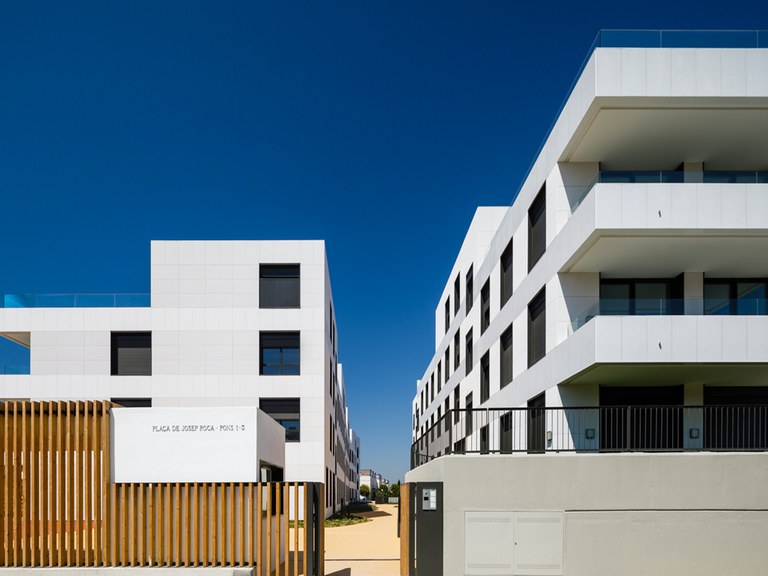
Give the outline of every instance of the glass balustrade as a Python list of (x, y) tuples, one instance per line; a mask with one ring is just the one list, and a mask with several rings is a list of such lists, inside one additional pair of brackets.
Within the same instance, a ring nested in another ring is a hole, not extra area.
[(112, 293), (110, 294), (4, 294), (2, 303), (4, 308), (71, 308), (75, 307), (84, 308), (138, 307), (149, 307), (151, 300), (150, 294), (142, 293), (128, 294)]

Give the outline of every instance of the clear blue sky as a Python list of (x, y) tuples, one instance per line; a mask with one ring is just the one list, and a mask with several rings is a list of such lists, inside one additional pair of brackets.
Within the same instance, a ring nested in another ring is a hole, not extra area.
[(529, 2), (465, 0), (349, 2), (282, 0), (267, 1), (37, 2), (0, 2), (0, 292), (149, 292), (149, 240), (155, 239), (326, 239), (352, 423), (362, 438), (362, 463), (395, 480), (407, 471), (410, 440), (410, 402), (416, 382), (432, 355), (434, 307), (476, 206), (509, 204), (599, 28), (766, 28), (767, 2)]

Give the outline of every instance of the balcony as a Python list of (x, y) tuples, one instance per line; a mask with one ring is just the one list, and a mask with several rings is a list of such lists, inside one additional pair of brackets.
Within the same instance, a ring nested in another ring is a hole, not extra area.
[(150, 294), (144, 293), (109, 293), (105, 294), (3, 294), (2, 308), (103, 308), (126, 307), (149, 307), (151, 302)]
[(451, 454), (496, 454), (576, 452), (581, 453), (734, 451), (768, 452), (768, 405), (708, 405), (704, 406), (615, 406), (593, 407), (458, 409), (450, 410), (413, 443), (411, 451), (411, 468), (416, 467), (441, 456)]
[(635, 184), (701, 183), (708, 184), (768, 184), (768, 171), (706, 171), (694, 173), (681, 171), (600, 171), (593, 181), (577, 196), (571, 208), (573, 213), (580, 206), (584, 199), (597, 184)]

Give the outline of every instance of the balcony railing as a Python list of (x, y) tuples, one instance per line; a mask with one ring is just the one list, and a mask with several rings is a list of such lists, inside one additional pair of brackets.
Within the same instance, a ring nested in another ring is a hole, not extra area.
[(4, 294), (1, 307), (8, 308), (69, 308), (78, 307), (82, 308), (133, 307), (150, 307), (150, 294), (144, 293), (110, 293), (108, 294)]
[(707, 171), (696, 173), (677, 171), (600, 171), (593, 181), (580, 192), (571, 209), (573, 213), (583, 201), (596, 184), (607, 183), (623, 183), (627, 184), (638, 183), (652, 184), (675, 183), (683, 183), (687, 181), (692, 183), (729, 184), (763, 184), (768, 183), (768, 172), (764, 171)]
[(500, 454), (566, 452), (594, 453), (708, 451), (768, 451), (768, 405), (728, 406), (625, 406), (593, 407), (454, 409), (447, 412), (412, 445), (411, 454), (412, 468), (444, 455), (453, 454)]
[(750, 298), (728, 299), (721, 298), (689, 299), (656, 298), (652, 299), (626, 299), (602, 298), (576, 317), (571, 323), (572, 331), (576, 331), (596, 316), (622, 316), (691, 315), (768, 315), (768, 298)]

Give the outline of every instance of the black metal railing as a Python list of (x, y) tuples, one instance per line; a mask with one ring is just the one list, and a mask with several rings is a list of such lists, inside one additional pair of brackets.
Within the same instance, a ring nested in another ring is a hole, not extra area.
[(768, 405), (736, 405), (730, 406), (627, 406), (547, 408), (484, 408), (450, 410), (431, 426), (413, 443), (411, 451), (411, 468), (447, 454), (497, 454), (563, 452), (604, 453), (619, 452), (733, 451), (768, 451)]

